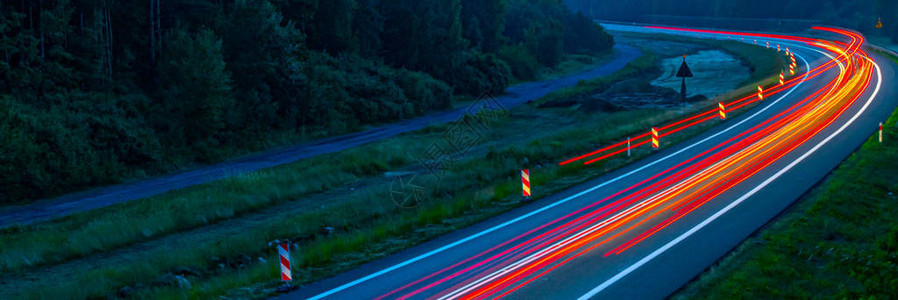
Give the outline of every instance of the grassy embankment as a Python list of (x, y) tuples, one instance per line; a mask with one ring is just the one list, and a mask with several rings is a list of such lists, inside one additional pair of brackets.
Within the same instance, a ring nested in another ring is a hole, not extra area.
[[(632, 159), (618, 158), (588, 167), (579, 166), (557, 167), (558, 159), (589, 150), (678, 117), (678, 113), (650, 110), (592, 114), (577, 114), (565, 109), (547, 111), (524, 107), (510, 111), (511, 116), (496, 120), (486, 138), (469, 150), (439, 182), (423, 173), (415, 158), (433, 141), (439, 141), (448, 126), (436, 126), (358, 148), (190, 188), (147, 199), (80, 214), (50, 222), (4, 229), (0, 238), (0, 272), (5, 273), (0, 293), (31, 297), (82, 297), (115, 295), (123, 286), (122, 295), (206, 298), (220, 294), (263, 293), (276, 286), (275, 252), (265, 244), (274, 239), (290, 239), (300, 247), (293, 253), (298, 283), (316, 280), (518, 206), (519, 168), (533, 167), (532, 182), (538, 189), (537, 197), (565, 188), (650, 154), (647, 149), (636, 150)], [(417, 184), (427, 187), (426, 200), (414, 209), (398, 209), (389, 197), (390, 180), (380, 175), (389, 169), (423, 174)], [(654, 67), (654, 59), (647, 55), (609, 78), (644, 73)], [(538, 132), (521, 132), (518, 128), (533, 127), (529, 120), (544, 117), (549, 119)], [(698, 129), (664, 141), (668, 145), (702, 130)], [(336, 234), (325, 236), (318, 232), (322, 226), (336, 227)], [(756, 68), (773, 70), (781, 68), (775, 64)], [(751, 48), (733, 43), (732, 48)]]
[[(879, 144), (877, 135), (871, 137), (816, 188), (803, 197), (779, 217), (757, 232), (673, 297), (677, 299), (704, 298), (729, 299), (790, 298), (813, 299), (889, 299), (898, 295), (898, 198), (898, 150), (898, 141), (894, 137), (898, 136), (898, 110), (884, 124), (884, 142)], [(891, 57), (897, 64), (898, 58)]]

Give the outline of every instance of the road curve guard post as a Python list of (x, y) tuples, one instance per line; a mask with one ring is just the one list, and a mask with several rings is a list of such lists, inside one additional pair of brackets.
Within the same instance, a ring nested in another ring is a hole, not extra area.
[(795, 66), (794, 64), (790, 64), (790, 76), (794, 76), (795, 74)]
[(532, 200), (531, 189), (530, 174), (529, 169), (522, 169), (521, 171), (522, 185), (523, 190), (522, 191), (522, 202), (528, 202), (528, 201)]
[(882, 143), (883, 139), (883, 125), (881, 121), (879, 124), (879, 143)]
[(281, 276), (281, 280), (283, 281), (284, 285), (278, 288), (278, 291), (285, 292), (291, 290), (292, 273), (291, 262), (289, 252), (290, 254), (290, 243), (279, 243), (278, 246), (279, 257)]
[(758, 87), (758, 101), (763, 100), (764, 96), (763, 98), (763, 88), (760, 84)]
[(725, 120), (726, 118), (726, 111), (723, 102), (719, 102), (719, 115), (721, 120)]
[(660, 146), (659, 139), (659, 135), (657, 129), (654, 127), (651, 128), (652, 138), (652, 143), (653, 149), (658, 149)]

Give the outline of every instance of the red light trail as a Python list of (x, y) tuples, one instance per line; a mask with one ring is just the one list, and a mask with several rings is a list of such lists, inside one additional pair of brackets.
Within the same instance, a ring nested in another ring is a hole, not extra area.
[[(764, 98), (770, 98), (811, 79), (823, 76), (824, 84), (788, 107), (759, 123), (694, 156), (615, 193), (506, 241), (498, 241), (498, 245), (383, 295), (377, 299), (420, 297), (435, 299), (472, 299), (501, 298), (581, 256), (606, 246), (601, 252), (605, 257), (620, 254), (648, 239), (781, 160), (831, 125), (851, 107), (867, 89), (873, 78), (874, 63), (860, 47), (865, 40), (859, 34), (845, 30), (820, 27), (813, 28), (845, 36), (849, 42), (835, 42), (792, 36), (656, 27), (647, 28), (781, 40), (785, 43), (794, 43), (826, 51), (832, 59), (806, 71), (803, 75), (764, 88)], [(658, 137), (663, 138), (720, 117), (725, 113), (737, 110), (760, 100), (757, 94), (752, 94), (669, 124), (657, 127)], [(626, 152), (628, 141), (624, 140), (571, 159), (563, 161), (561, 165), (577, 162), (589, 164)], [(631, 148), (651, 145), (651, 131), (631, 138)], [(790, 44), (789, 55), (794, 54), (795, 45)]]

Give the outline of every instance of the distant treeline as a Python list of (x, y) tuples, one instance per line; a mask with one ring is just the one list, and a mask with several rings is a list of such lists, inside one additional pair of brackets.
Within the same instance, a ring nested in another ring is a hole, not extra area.
[(164, 172), (197, 163), (205, 163), (301, 138), (346, 133), (364, 125), (413, 117), (430, 111), (448, 108), (453, 98), (475, 96), (485, 92), (501, 93), (512, 80), (533, 80), (543, 68), (557, 65), (565, 54), (596, 54), (610, 49), (613, 39), (587, 17), (573, 13), (558, 0), (269, 0), (151, 0), (129, 1), (68, 0), (18, 1), (0, 0), (0, 204), (21, 202), (150, 173)]
[[(884, 35), (898, 43), (898, 1), (894, 0), (813, 1), (801, 0), (630, 0), (626, 1), (614, 0), (564, 0), (570, 7), (594, 18), (618, 21), (640, 21), (651, 15), (667, 15), (730, 18), (767, 18), (790, 19), (809, 19), (818, 20), (824, 23), (819, 25), (834, 25), (855, 29), (869, 35)], [(881, 16), (884, 27), (878, 30), (874, 26)]]

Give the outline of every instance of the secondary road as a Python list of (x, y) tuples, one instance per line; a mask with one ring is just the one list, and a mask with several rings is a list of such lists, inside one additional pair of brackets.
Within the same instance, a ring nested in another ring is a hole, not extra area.
[[(665, 135), (696, 120), (707, 119), (707, 114), (671, 127), (660, 125), (662, 150), (648, 158), (558, 194), (548, 196), (529, 205), (320, 282), (307, 285), (282, 298), (370, 299), (375, 298), (479, 298), (562, 299), (579, 298), (634, 299), (667, 297), (804, 194), (867, 139), (898, 105), (898, 91), (893, 86), (895, 66), (883, 57), (858, 51), (860, 37), (846, 31), (835, 44), (788, 37), (745, 35), (745, 42), (788, 46), (796, 58), (800, 73), (780, 87), (766, 87), (768, 94), (757, 107), (698, 136), (673, 146), (663, 143)], [(617, 30), (676, 33), (709, 38), (743, 38), (737, 33), (704, 32), (621, 26)], [(599, 158), (621, 147), (597, 153), (569, 163), (581, 163)], [(642, 147), (652, 147), (647, 134), (638, 140)], [(729, 107), (737, 107), (753, 98), (727, 102)]]
[[(341, 151), (400, 134), (421, 129), (429, 125), (447, 123), (459, 119), (467, 112), (475, 112), (482, 107), (462, 107), (448, 111), (438, 112), (425, 116), (382, 126), (359, 132), (320, 140), (295, 146), (261, 153), (180, 173), (65, 195), (57, 198), (39, 201), (27, 205), (0, 209), (0, 228), (13, 224), (24, 224), (46, 220), (75, 213), (148, 197), (191, 186), (293, 162), (319, 155)], [(494, 102), (492, 108), (496, 108), (495, 103), (506, 109), (540, 98), (549, 93), (561, 88), (575, 85), (579, 80), (590, 79), (610, 74), (621, 69), (629, 62), (642, 55), (638, 48), (622, 44), (616, 44), (609, 62), (577, 74), (538, 82), (523, 83), (508, 88), (504, 96), (482, 99)]]

